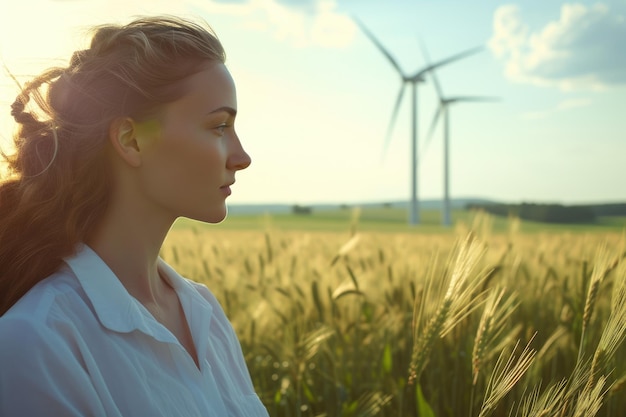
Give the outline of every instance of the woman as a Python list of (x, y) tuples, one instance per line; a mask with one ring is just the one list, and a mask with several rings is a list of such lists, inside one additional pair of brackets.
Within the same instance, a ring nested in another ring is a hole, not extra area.
[(123, 26), (108, 25), (96, 28), (89, 49), (75, 52), (68, 67), (50, 69), (24, 86), (11, 111), (20, 128), (15, 136), (16, 153), (7, 158), (13, 175), (0, 185), (0, 416), (267, 416), (266, 410), (255, 394), (238, 340), (220, 305), (206, 287), (183, 278), (158, 257), (160, 248), (175, 219), (182, 216), (211, 223), (222, 221), (226, 215), (225, 199), (230, 195), (236, 172), (251, 164), (234, 130), (237, 105), (234, 83), (224, 64), (225, 54), (214, 33), (195, 23), (174, 18), (143, 18)]

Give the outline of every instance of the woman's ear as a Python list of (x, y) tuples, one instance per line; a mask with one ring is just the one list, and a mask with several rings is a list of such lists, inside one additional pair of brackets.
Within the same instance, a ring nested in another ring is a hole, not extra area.
[(111, 124), (109, 131), (109, 139), (116, 154), (125, 162), (132, 167), (140, 167), (142, 160), (141, 149), (139, 145), (140, 141), (138, 138), (138, 128), (137, 123), (132, 119), (127, 117), (115, 119)]

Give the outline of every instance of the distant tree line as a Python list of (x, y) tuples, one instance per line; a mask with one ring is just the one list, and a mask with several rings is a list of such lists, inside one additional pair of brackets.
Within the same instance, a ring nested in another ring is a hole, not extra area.
[(590, 205), (594, 212), (598, 216), (626, 216), (626, 203), (611, 203), (607, 204)]
[(302, 215), (308, 215), (312, 214), (312, 207), (299, 205), (298, 206), (297, 204), (292, 206), (292, 212), (293, 214)]
[(593, 223), (596, 219), (596, 213), (591, 205), (577, 205), (567, 206), (559, 204), (539, 204), (533, 203), (511, 204), (488, 203), (486, 204), (467, 204), (467, 210), (482, 210), (491, 214), (501, 216), (514, 216), (524, 220), (551, 223)]

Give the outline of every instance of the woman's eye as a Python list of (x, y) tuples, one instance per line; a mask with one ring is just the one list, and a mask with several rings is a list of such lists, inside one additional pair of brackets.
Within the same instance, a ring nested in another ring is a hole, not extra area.
[(223, 134), (224, 132), (230, 125), (226, 123), (223, 123), (213, 128), (215, 130), (220, 134)]

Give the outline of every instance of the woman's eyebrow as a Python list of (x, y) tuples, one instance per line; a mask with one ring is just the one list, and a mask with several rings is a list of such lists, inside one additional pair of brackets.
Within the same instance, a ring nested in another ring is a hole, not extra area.
[(213, 114), (221, 112), (225, 112), (232, 116), (236, 116), (237, 111), (234, 108), (226, 106), (225, 106), (218, 108), (209, 112), (208, 114)]

